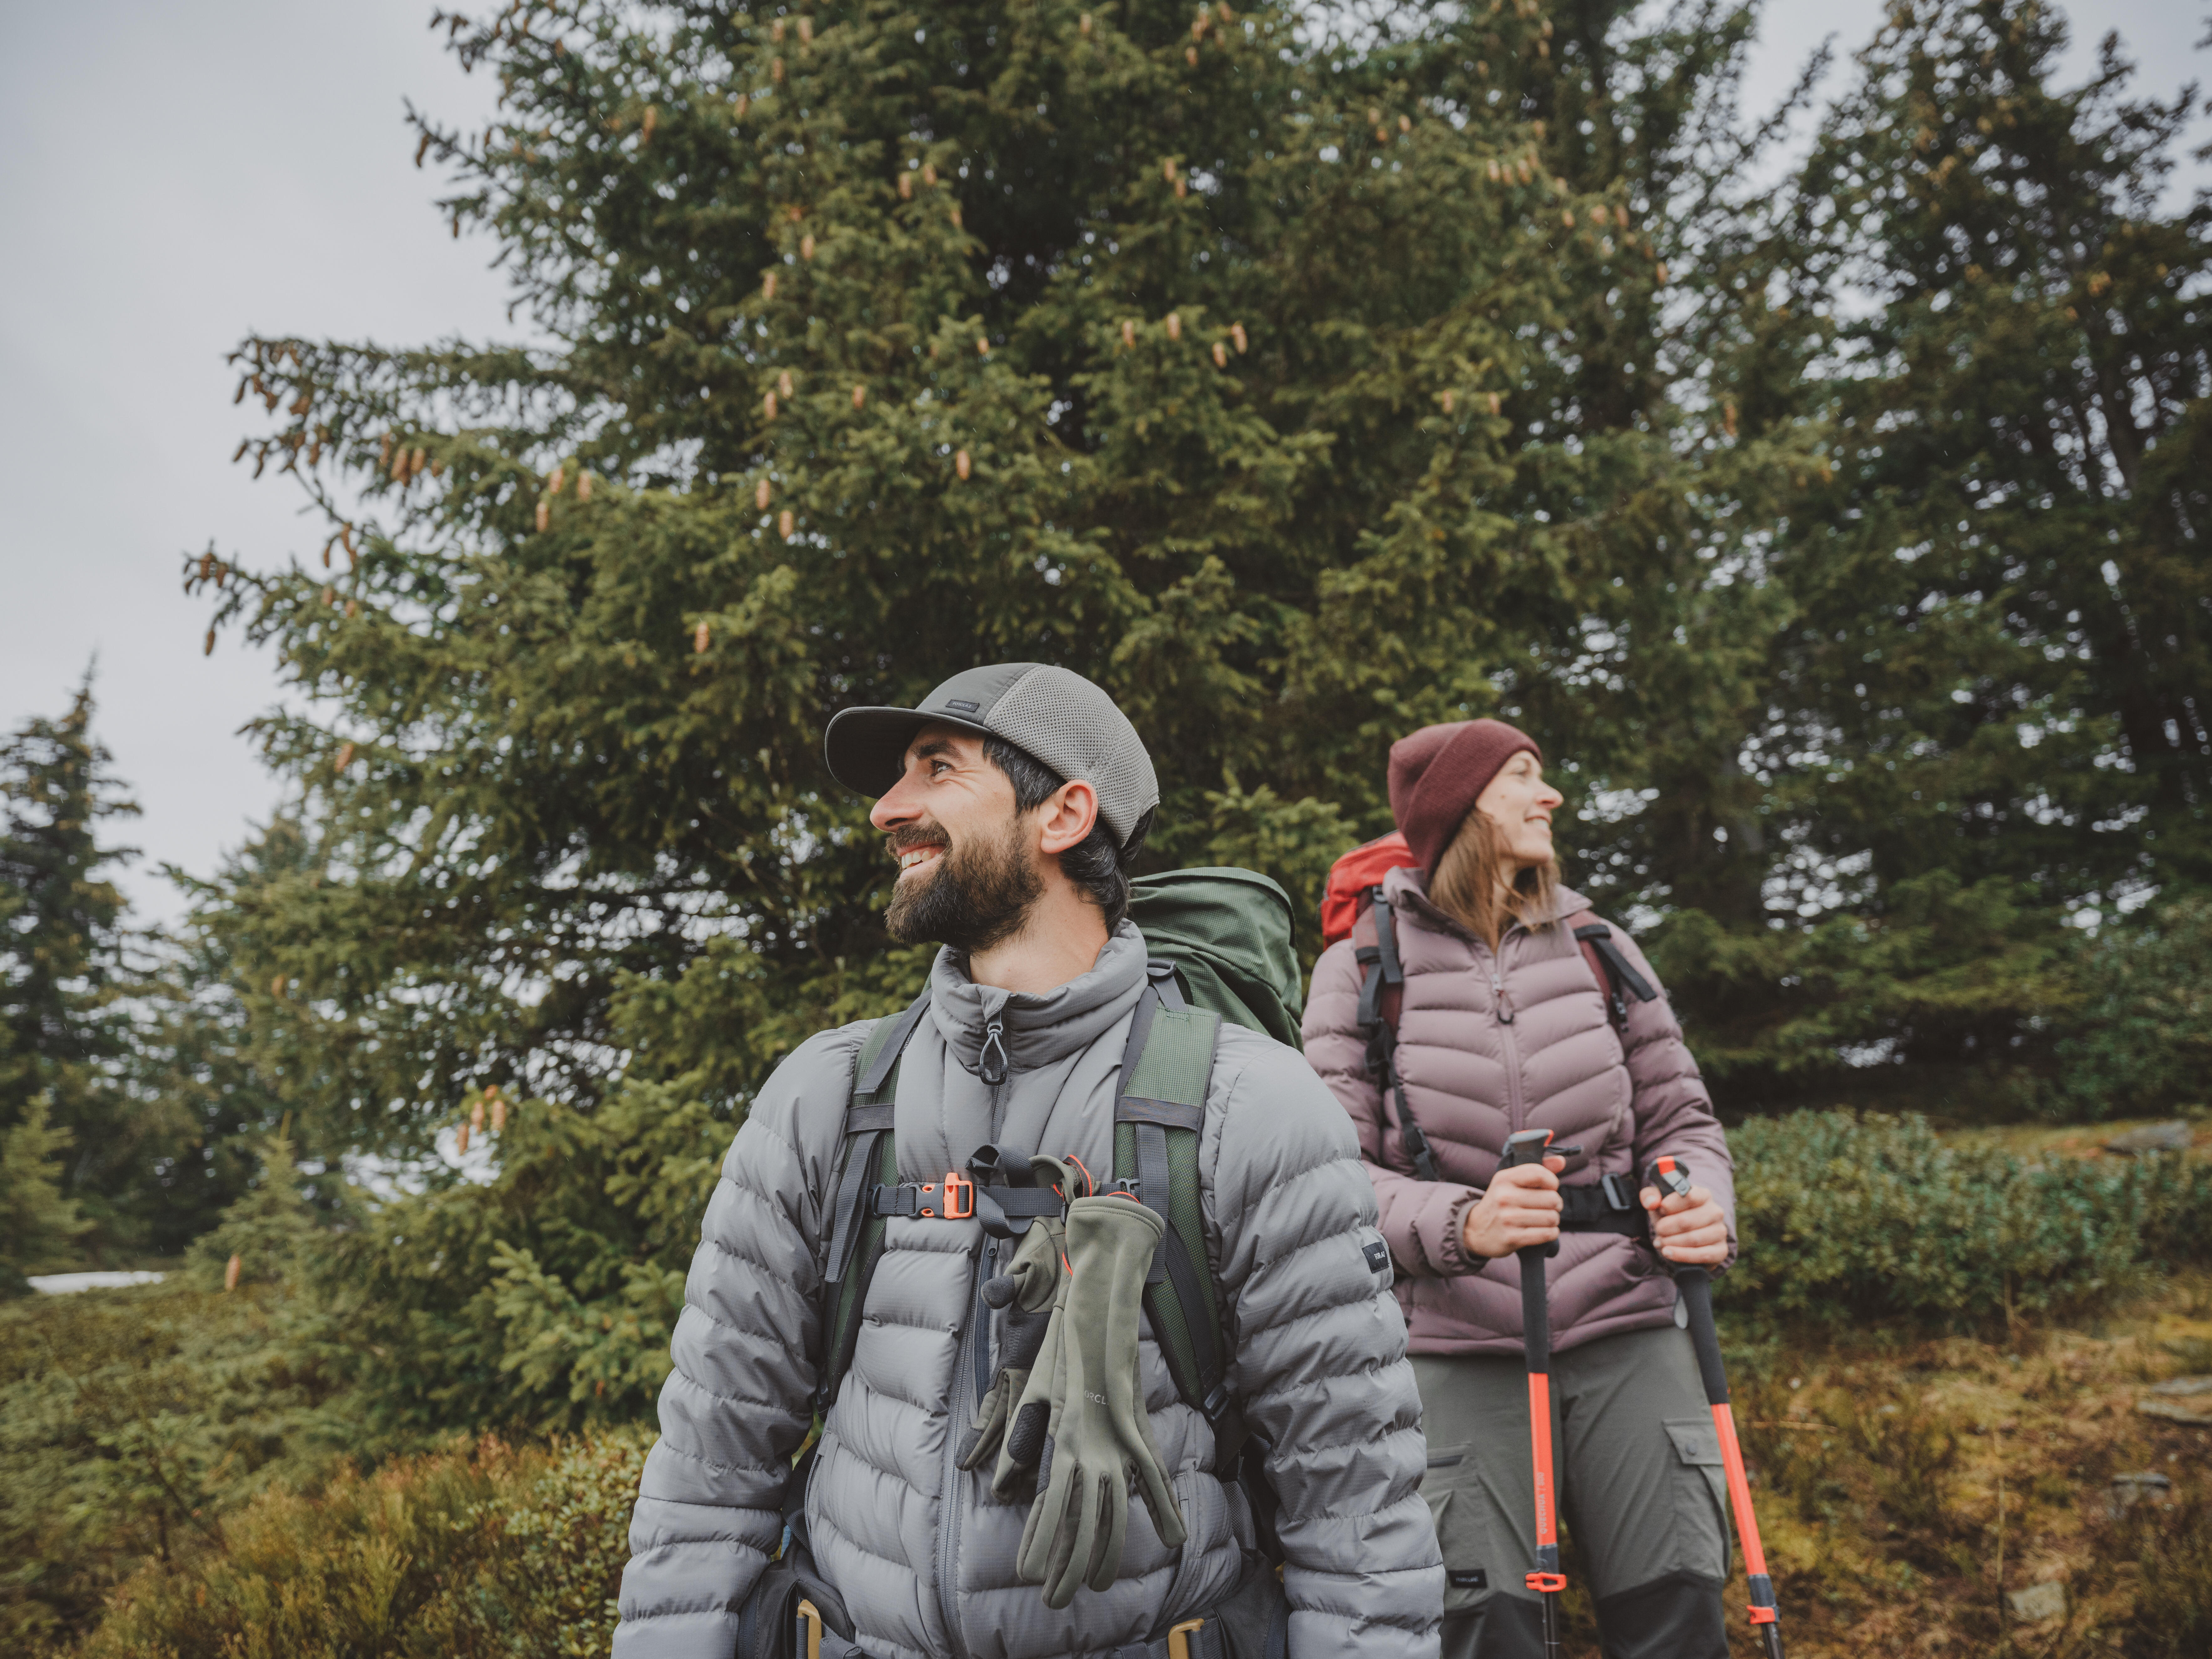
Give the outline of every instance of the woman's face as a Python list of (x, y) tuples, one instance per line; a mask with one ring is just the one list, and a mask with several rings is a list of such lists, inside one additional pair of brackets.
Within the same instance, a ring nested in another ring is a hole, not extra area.
[(1563, 802), (1563, 795), (1543, 781), (1541, 763), (1534, 755), (1524, 750), (1511, 757), (1479, 796), (1475, 805), (1498, 826), (1508, 854), (1517, 869), (1540, 866), (1553, 858), (1552, 814)]

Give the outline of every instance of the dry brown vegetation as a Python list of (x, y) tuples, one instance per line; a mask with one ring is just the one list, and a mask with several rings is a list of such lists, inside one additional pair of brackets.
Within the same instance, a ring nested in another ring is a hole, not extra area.
[[(1735, 1389), (1759, 1513), (1792, 1659), (1876, 1659), (1940, 1654), (2055, 1659), (2123, 1655), (2131, 1659), (2200, 1658), (2212, 1650), (2212, 1492), (2203, 1478), (2210, 1429), (2156, 1419), (2136, 1410), (2152, 1382), (2212, 1370), (2212, 1275), (2179, 1274), (2160, 1291), (2081, 1327), (2015, 1327), (2005, 1340), (1890, 1340), (1879, 1331), (1815, 1348), (1778, 1342), (1741, 1360)], [(2012, 1614), (2000, 1595), (2045, 1583), (2063, 1587), (2064, 1611), (2030, 1621)], [(2115, 1477), (2151, 1471), (2171, 1479), (2166, 1500), (2118, 1501)], [(1735, 1650), (1748, 1659), (1760, 1651), (1744, 1618), (1741, 1562), (1729, 1595)], [(1598, 1648), (1586, 1601), (1576, 1602), (1567, 1650), (1593, 1655)]]

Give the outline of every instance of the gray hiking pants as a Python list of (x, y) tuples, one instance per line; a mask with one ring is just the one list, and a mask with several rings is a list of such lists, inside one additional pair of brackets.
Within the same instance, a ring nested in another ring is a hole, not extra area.
[[(1594, 1595), (1607, 1659), (1728, 1659), (1721, 1590), (1729, 1570), (1725, 1486), (1717, 1440), (1687, 1332), (1670, 1327), (1604, 1337), (1553, 1356), (1559, 1510)], [(1541, 1659), (1540, 1598), (1523, 1584), (1536, 1551), (1526, 1365), (1520, 1358), (1414, 1355), (1413, 1363), (1425, 1413), (1429, 1463), (1422, 1490), (1433, 1511), (1447, 1576), (1442, 1649), (1443, 1659)]]

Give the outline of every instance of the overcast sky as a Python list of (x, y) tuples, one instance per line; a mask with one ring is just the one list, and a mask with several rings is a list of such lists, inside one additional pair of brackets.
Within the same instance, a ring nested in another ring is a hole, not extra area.
[[(412, 167), (404, 100), (465, 128), (488, 118), (492, 89), (459, 71), (428, 31), (426, 0), (74, 0), (65, 6), (0, 0), (0, 727), (63, 709), (74, 684), (96, 661), (100, 733), (146, 814), (127, 833), (147, 854), (124, 880), (143, 919), (173, 916), (179, 904), (155, 867), (165, 860), (204, 875), (280, 797), (240, 728), (276, 696), (270, 663), (228, 635), (204, 658), (206, 605), (180, 593), (179, 554), (208, 544), (254, 565), (315, 553), (321, 539), (289, 481), (254, 483), (228, 459), (252, 418), (234, 406), (226, 353), (252, 331), (416, 344), (445, 335), (512, 336), (489, 243), (453, 240), (432, 205), (439, 179)], [(1829, 32), (1846, 52), (1865, 39), (1881, 13), (1876, 0), (1771, 0), (1747, 108), (1771, 104)], [(2199, 72), (2203, 8), (2171, 0), (2111, 0), (2074, 13), (2119, 30), (2159, 93)], [(2086, 69), (2094, 36), (2075, 45)]]

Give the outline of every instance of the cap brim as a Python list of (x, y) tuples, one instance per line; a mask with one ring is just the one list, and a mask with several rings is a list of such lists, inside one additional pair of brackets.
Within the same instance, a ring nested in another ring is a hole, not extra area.
[(905, 750), (919, 731), (931, 725), (945, 725), (987, 737), (992, 735), (988, 726), (938, 712), (886, 707), (864, 707), (844, 709), (832, 718), (825, 734), (824, 760), (833, 778), (863, 795), (876, 799), (890, 792), (903, 773)]

